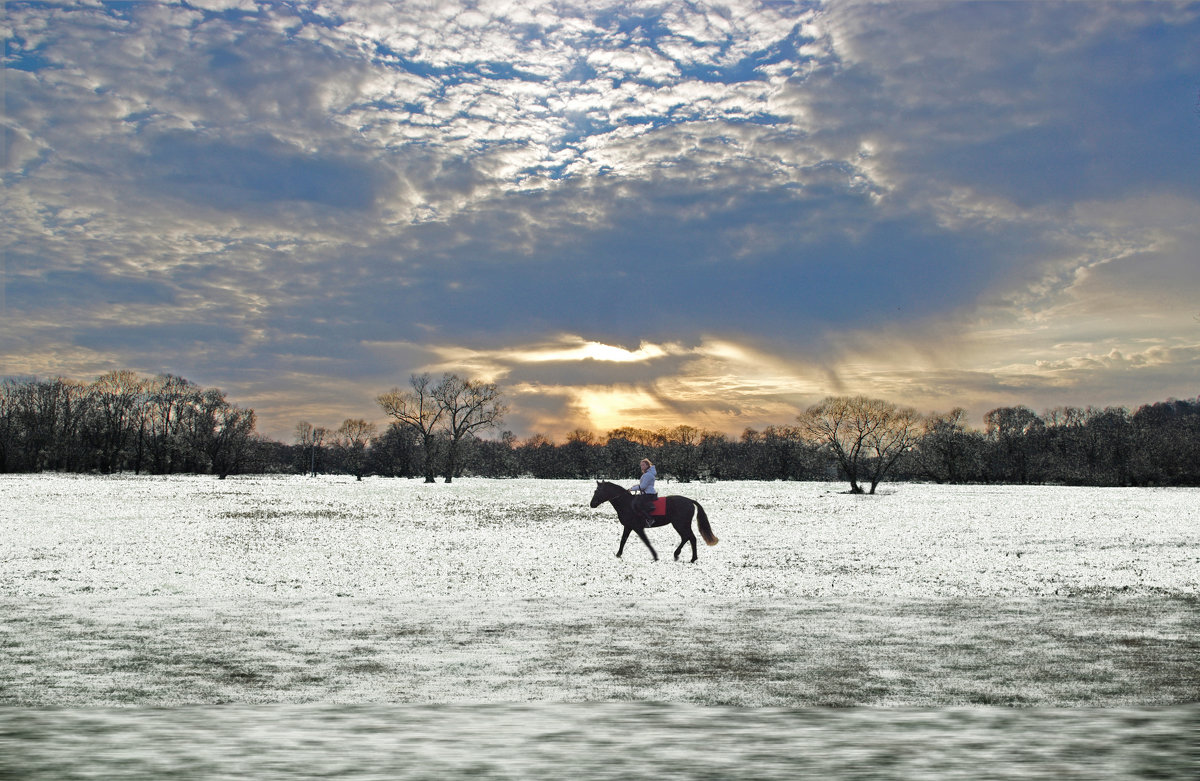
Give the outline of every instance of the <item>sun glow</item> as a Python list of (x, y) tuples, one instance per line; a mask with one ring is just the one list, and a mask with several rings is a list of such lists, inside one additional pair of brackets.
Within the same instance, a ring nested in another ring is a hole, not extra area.
[(635, 351), (573, 336), (564, 336), (555, 344), (534, 346), (516, 350), (509, 354), (517, 361), (531, 363), (591, 360), (621, 363), (641, 362), (667, 356), (669, 351), (660, 345), (641, 343)]
[(624, 426), (646, 427), (647, 420), (664, 416), (668, 412), (659, 400), (645, 390), (627, 387), (584, 387), (576, 390), (575, 404), (589, 421), (592, 428), (600, 432), (606, 432)]

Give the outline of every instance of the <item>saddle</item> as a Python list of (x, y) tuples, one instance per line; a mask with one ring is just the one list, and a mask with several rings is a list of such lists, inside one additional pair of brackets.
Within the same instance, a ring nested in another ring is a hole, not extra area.
[(658, 497), (652, 504), (650, 513), (651, 517), (660, 517), (666, 515), (666, 497)]

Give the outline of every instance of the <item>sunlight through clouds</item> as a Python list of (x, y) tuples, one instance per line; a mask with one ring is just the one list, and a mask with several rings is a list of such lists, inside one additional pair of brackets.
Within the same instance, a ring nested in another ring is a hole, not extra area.
[[(428, 371), (469, 371), (491, 380), (502, 380), (520, 409), (542, 410), (528, 422), (540, 433), (561, 437), (578, 426), (602, 433), (624, 425), (654, 428), (670, 427), (682, 419), (712, 430), (727, 431), (791, 422), (801, 401), (826, 388), (827, 373), (820, 368), (788, 363), (767, 353), (728, 340), (706, 340), (695, 346), (641, 344), (636, 350), (590, 341), (566, 333), (552, 343), (518, 346), (488, 352), (446, 347), (437, 348), (438, 361), (423, 368)], [(577, 382), (568, 386), (530, 378), (540, 364), (554, 364), (561, 375), (598, 363), (646, 365), (621, 381), (601, 385), (587, 379), (588, 374), (575, 374)]]
[[(561, 439), (568, 433), (577, 428), (603, 433), (623, 426), (636, 425), (653, 429), (669, 425), (672, 417), (668, 408), (647, 389), (629, 386), (605, 386), (601, 387), (579, 386), (539, 386), (516, 384), (511, 389), (517, 399), (527, 395), (530, 399), (562, 398), (562, 407), (531, 418), (529, 424), (533, 430)], [(528, 408), (537, 409), (535, 403)]]

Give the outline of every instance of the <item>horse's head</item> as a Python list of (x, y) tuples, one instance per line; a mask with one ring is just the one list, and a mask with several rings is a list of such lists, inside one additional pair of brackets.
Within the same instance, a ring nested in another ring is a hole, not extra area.
[(625, 490), (610, 482), (597, 481), (597, 487), (589, 505), (593, 508), (597, 508), (602, 503), (610, 501), (618, 496)]

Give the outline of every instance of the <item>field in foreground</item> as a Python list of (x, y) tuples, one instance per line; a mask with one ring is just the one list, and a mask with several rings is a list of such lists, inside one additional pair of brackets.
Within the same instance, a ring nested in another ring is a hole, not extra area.
[[(728, 777), (735, 766), (760, 779), (820, 771), (855, 778), (951, 777), (955, 766), (968, 778), (1093, 777), (1101, 765), (1109, 778), (1190, 777), (1189, 731), (1200, 717), (1200, 545), (1195, 528), (1200, 491), (890, 485), (882, 496), (854, 497), (832, 484), (697, 484), (666, 487), (701, 501), (722, 541), (692, 565), (671, 561), (675, 532), (651, 530), (661, 561), (632, 539), (622, 560), (614, 558), (619, 529), (611, 508), (588, 508), (593, 482), (464, 480), (447, 486), (404, 481), (279, 478), (97, 478), (30, 476), (0, 478), (0, 756), (16, 757), (32, 778), (86, 777), (95, 765), (145, 779), (207, 767), (198, 777), (455, 777), (548, 777), (572, 751), (599, 757), (590, 777), (635, 777), (673, 769), (677, 777)], [(1008, 745), (1009, 766), (987, 752)]]

